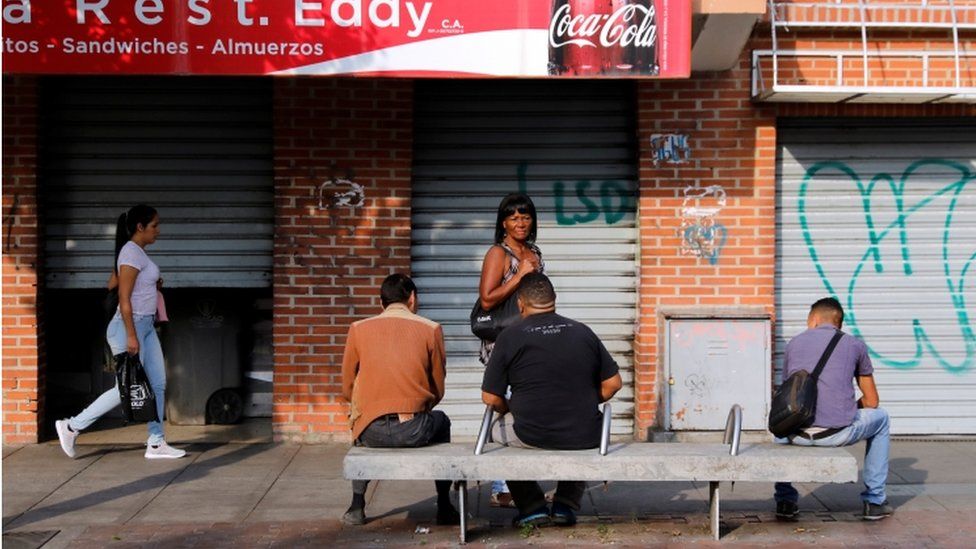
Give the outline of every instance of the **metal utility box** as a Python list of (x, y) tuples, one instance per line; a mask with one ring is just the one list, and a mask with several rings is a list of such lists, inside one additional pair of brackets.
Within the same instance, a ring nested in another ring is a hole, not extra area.
[(666, 325), (666, 364), (667, 386), (666, 396), (667, 422), (666, 429), (673, 431), (723, 430), (732, 404), (740, 404), (743, 412), (743, 430), (765, 430), (771, 394), (770, 325), (769, 319), (701, 318), (670, 318)]

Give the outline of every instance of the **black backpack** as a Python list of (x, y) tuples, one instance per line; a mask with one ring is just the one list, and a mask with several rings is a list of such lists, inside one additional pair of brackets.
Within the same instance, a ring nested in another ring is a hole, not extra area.
[(768, 422), (769, 431), (778, 438), (787, 437), (810, 424), (815, 415), (818, 392), (817, 387), (818, 378), (834, 349), (843, 335), (843, 331), (837, 330), (822, 355), (814, 370), (810, 372), (799, 370), (790, 375), (780, 386), (773, 397)]

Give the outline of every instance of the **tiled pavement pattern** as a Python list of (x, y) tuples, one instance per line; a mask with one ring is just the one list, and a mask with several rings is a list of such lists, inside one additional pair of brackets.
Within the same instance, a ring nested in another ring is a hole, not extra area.
[[(19, 541), (5, 534), (18, 534), (21, 539), (43, 539), (43, 532), (58, 531), (43, 547), (231, 547), (452, 546), (457, 544), (457, 528), (435, 526), (432, 482), (373, 482), (368, 495), (368, 525), (354, 528), (340, 525), (338, 519), (351, 497), (349, 483), (340, 478), (345, 445), (226, 444), (197, 442), (185, 446), (191, 454), (183, 460), (150, 462), (143, 459), (141, 446), (130, 444), (80, 446), (78, 459), (68, 460), (55, 443), (3, 449), (3, 525), (5, 548)], [(778, 523), (773, 518), (770, 483), (722, 484), (724, 534), (722, 545), (777, 546), (833, 545), (867, 547), (973, 547), (976, 536), (976, 442), (929, 442), (895, 441), (892, 450), (889, 497), (896, 508), (895, 517), (875, 524), (859, 520), (859, 485), (801, 485), (801, 516), (798, 523)], [(581, 545), (712, 544), (707, 531), (707, 487), (700, 483), (620, 483), (590, 485), (577, 528), (523, 532), (508, 526), (514, 511), (488, 507), (487, 483), (469, 487), (473, 528), (469, 533), (470, 545)], [(855, 456), (863, 455), (862, 444), (850, 449)]]

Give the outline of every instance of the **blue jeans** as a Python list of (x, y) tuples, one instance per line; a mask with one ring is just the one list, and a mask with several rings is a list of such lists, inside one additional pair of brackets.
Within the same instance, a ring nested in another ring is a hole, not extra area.
[[(784, 438), (776, 438), (777, 443), (786, 444), (790, 443), (801, 446), (840, 447), (854, 444), (862, 440), (867, 440), (863, 473), (865, 489), (861, 494), (862, 500), (873, 504), (882, 504), (886, 499), (885, 487), (888, 473), (888, 461), (890, 442), (889, 430), (890, 422), (888, 412), (880, 408), (859, 408), (852, 424), (831, 436), (813, 441), (800, 436), (794, 437), (792, 441)], [(795, 488), (789, 483), (775, 483), (775, 502), (786, 501), (796, 503), (799, 495)]]
[[(164, 416), (164, 401), (166, 378), (162, 349), (154, 327), (154, 315), (134, 315), (133, 318), (140, 347), (139, 355), (156, 399), (157, 413), (161, 421)], [(68, 420), (70, 428), (75, 431), (83, 431), (102, 416), (121, 404), (120, 394), (117, 385), (102, 394), (91, 404), (80, 413)], [(106, 337), (114, 356), (127, 350), (127, 337), (125, 325), (118, 311), (107, 327)], [(148, 444), (158, 444), (164, 440), (162, 422), (148, 422)]]

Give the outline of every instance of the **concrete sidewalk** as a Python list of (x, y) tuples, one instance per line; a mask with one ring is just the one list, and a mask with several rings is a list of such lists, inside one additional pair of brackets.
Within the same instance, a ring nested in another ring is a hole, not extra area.
[[(349, 483), (340, 477), (345, 445), (296, 445), (261, 443), (174, 443), (190, 451), (185, 459), (145, 461), (141, 444), (79, 445), (77, 459), (67, 459), (56, 442), (3, 449), (3, 547), (265, 547), (359, 545), (455, 545), (457, 528), (432, 525), (435, 512), (432, 482), (373, 482), (368, 495), (367, 526), (344, 527), (337, 521), (352, 497)], [(771, 546), (786, 543), (897, 547), (972, 547), (976, 534), (976, 441), (894, 441), (892, 446), (889, 498), (896, 510), (894, 517), (874, 524), (860, 521), (859, 485), (801, 485), (801, 517), (799, 523), (778, 523), (773, 518), (770, 483), (723, 484), (723, 521), (727, 532), (720, 543)], [(472, 545), (569, 544), (712, 544), (707, 531), (707, 483), (634, 483), (590, 484), (577, 528), (523, 532), (508, 526), (515, 511), (488, 507), (488, 483), (469, 487), (473, 528), (468, 538)], [(863, 444), (849, 449), (861, 460)]]

